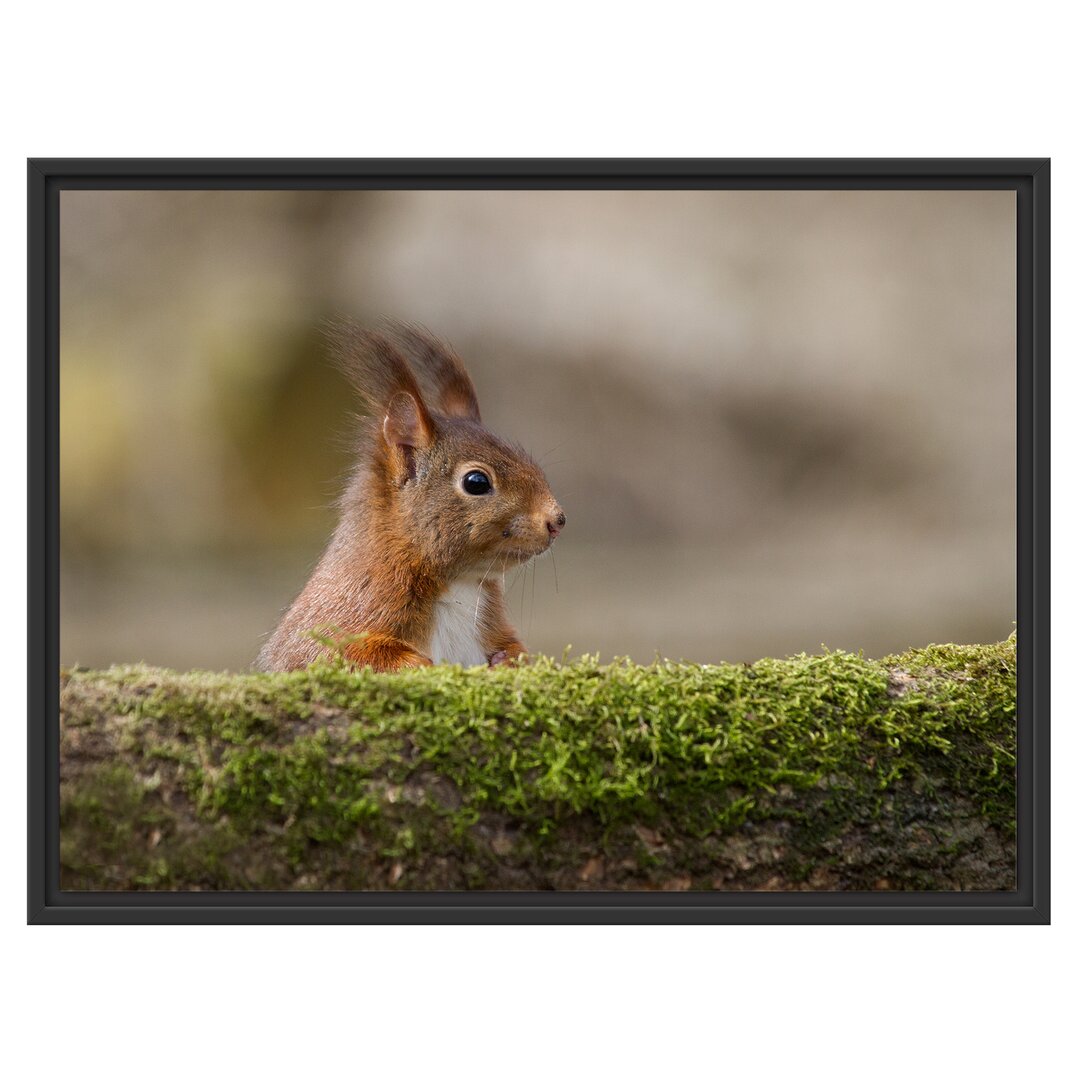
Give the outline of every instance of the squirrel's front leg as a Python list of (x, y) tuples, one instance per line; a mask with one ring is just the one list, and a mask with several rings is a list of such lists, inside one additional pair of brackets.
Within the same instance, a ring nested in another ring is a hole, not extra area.
[(485, 591), (484, 614), (482, 625), (482, 644), (490, 667), (512, 663), (528, 655), (527, 651), (509, 621), (501, 587), (498, 582), (487, 581), (482, 587)]
[(348, 643), (343, 650), (345, 656), (349, 663), (357, 667), (369, 667), (378, 672), (392, 672), (414, 667), (431, 666), (433, 662), (406, 642), (390, 635), (372, 632), (367, 632), (357, 640)]

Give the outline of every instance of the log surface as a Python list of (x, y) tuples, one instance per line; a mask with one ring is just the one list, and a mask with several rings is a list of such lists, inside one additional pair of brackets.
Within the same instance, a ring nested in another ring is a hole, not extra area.
[(1015, 639), (987, 646), (934, 646), (878, 661), (840, 652), (740, 665), (601, 665), (591, 659), (491, 670), (435, 667), (385, 676), (327, 665), (284, 675), (178, 673), (140, 666), (61, 673), (61, 887), (70, 890), (1010, 890), (1015, 888)]

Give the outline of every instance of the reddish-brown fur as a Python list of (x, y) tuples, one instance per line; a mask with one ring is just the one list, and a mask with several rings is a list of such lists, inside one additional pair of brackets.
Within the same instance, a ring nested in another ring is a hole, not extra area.
[[(396, 325), (375, 333), (344, 322), (330, 333), (340, 362), (370, 413), (358, 450), (358, 464), (340, 503), (340, 522), (317, 566), (259, 655), (258, 666), (265, 670), (290, 670), (308, 665), (326, 650), (311, 634), (312, 630), (349, 635), (343, 652), (353, 664), (386, 671), (432, 663), (426, 652), (435, 629), (436, 606), (455, 582), (477, 589), (473, 628), (489, 664), (509, 662), (526, 652), (506, 614), (500, 573), (547, 550), (566, 520), (539, 467), (518, 447), (501, 440), (483, 428), (472, 382), (457, 354), (418, 328)], [(469, 468), (480, 468), (492, 478), (494, 491), (482, 496), (465, 495), (460, 481)]]

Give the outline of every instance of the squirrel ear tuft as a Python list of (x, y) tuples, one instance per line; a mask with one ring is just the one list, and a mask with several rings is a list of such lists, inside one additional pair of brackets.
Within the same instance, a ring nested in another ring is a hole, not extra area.
[(408, 358), (423, 387), (425, 398), (434, 408), (445, 415), (480, 422), (480, 414), (474, 385), (462, 361), (449, 345), (437, 339), (424, 328), (415, 324), (386, 321), (385, 326), (389, 336)]
[(384, 334), (364, 329), (351, 320), (341, 319), (326, 323), (326, 331), (337, 366), (357, 391), (372, 416), (387, 408), (390, 401), (397, 394), (410, 395), (424, 431), (430, 434), (432, 425), (419, 383), (398, 346)]
[(405, 450), (425, 449), (430, 445), (433, 435), (426, 415), (416, 398), (408, 392), (399, 392), (392, 397), (387, 406), (387, 410), (383, 422), (383, 436), (389, 447)]

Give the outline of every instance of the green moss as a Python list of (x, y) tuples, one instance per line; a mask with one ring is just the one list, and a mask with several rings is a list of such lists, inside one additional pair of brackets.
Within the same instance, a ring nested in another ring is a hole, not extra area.
[[(280, 675), (179, 674), (139, 666), (65, 674), (65, 732), (98, 732), (124, 748), (125, 765), (72, 781), (65, 797), (65, 862), (85, 875), (87, 836), (102, 834), (95, 857), (106, 861), (150, 832), (180, 826), (150, 822), (147, 777), (161, 775), (190, 801), (192, 819), (217, 827), (213, 852), (200, 852), (219, 868), (202, 874), (216, 888), (227, 879), (228, 852), (256, 838), (297, 874), (317, 873), (328, 853), (349, 849), (360, 863), (401, 860), (419, 868), (452, 851), (463, 860), (467, 879), (481, 882), (499, 852), (533, 860), (557, 856), (559, 834), (568, 822), (594, 821), (601, 842), (646, 869), (656, 857), (630, 830), (657, 826), (696, 838), (732, 837), (743, 823), (785, 818), (793, 836), (789, 873), (810, 873), (794, 849), (820, 845), (869, 816), (894, 813), (896, 784), (957, 792), (998, 828), (1013, 828), (1015, 793), (1015, 637), (990, 646), (934, 646), (878, 661), (843, 652), (760, 661), (754, 665), (600, 664), (592, 657), (562, 664), (547, 660), (489, 671), (436, 667), (383, 676), (327, 665)], [(149, 885), (178, 881), (173, 858), (150, 852), (138, 871)], [(512, 835), (487, 838), (484, 822), (496, 818)]]
[(70, 889), (199, 887), (232, 888), (270, 887), (249, 879), (245, 870), (234, 874), (223, 861), (230, 852), (240, 850), (244, 839), (225, 819), (197, 831), (186, 826), (182, 816), (164, 804), (157, 796), (160, 774), (139, 775), (124, 763), (99, 763), (89, 767), (76, 784), (62, 785), (61, 814), (61, 863), (64, 873), (64, 887)]

